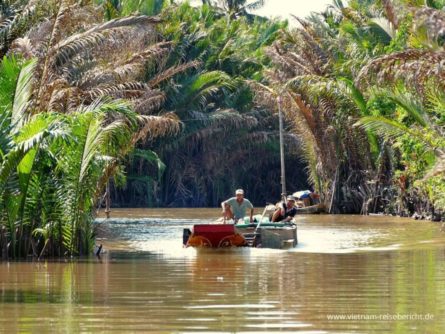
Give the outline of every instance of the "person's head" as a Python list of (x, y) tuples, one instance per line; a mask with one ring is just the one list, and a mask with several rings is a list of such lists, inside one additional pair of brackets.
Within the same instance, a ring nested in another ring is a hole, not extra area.
[(287, 196), (287, 206), (289, 207), (293, 207), (295, 205), (296, 201), (295, 197), (293, 196)]
[(244, 197), (244, 190), (242, 189), (238, 189), (235, 191), (235, 195), (237, 199), (243, 199)]

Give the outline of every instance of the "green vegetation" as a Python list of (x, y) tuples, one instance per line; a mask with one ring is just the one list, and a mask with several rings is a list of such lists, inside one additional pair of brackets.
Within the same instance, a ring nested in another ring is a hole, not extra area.
[(243, 186), (257, 205), (279, 197), (279, 158), (276, 110), (279, 95), (288, 125), (286, 137), (288, 189), (296, 190), (312, 186), (332, 212), (355, 213), (436, 214), (445, 208), (445, 142), (443, 134), (445, 100), (442, 65), (445, 18), (442, 1), (417, 2), (380, 0), (376, 1), (352, 0), (346, 5), (338, 0), (323, 12), (299, 20), (296, 28), (288, 27), (287, 22), (256, 17), (249, 10), (262, 6), (263, 1), (202, 1), (202, 6), (158, 0), (46, 1), (6, 1), (1, 5), (0, 54), (3, 58), (0, 69), (0, 246), (2, 257), (82, 255), (90, 252), (93, 241), (92, 223), (95, 209), (111, 197), (114, 206), (215, 206), (236, 187)]
[[(127, 206), (183, 206), (194, 207), (219, 206), (220, 202), (236, 188), (242, 186), (247, 189), (250, 199), (258, 204), (279, 197), (279, 187), (270, 186), (279, 180), (278, 122), (276, 116), (265, 106), (255, 103), (249, 82), (262, 80), (270, 62), (264, 51), (278, 36), (280, 31), (286, 27), (286, 23), (245, 17), (231, 19), (223, 14), (222, 10), (205, 5), (199, 9), (185, 3), (178, 6), (165, 7), (159, 18), (165, 23), (158, 25), (159, 33), (173, 45), (164, 65), (175, 69), (187, 66), (187, 71), (165, 81), (159, 87), (166, 97), (157, 112), (173, 111), (183, 126), (178, 135), (140, 144), (127, 169), (127, 183), (125, 187), (112, 189), (112, 204)], [(287, 139), (288, 143), (289, 186), (293, 189), (307, 188), (303, 167), (297, 155), (300, 144), (295, 136), (289, 135)], [(139, 153), (147, 150), (155, 151), (166, 167), (163, 173), (159, 176), (157, 164)]]
[(21, 61), (13, 58), (3, 58), (1, 65), (2, 87), (1, 100), (3, 104), (0, 121), (1, 126), (0, 167), (0, 191), (2, 256), (23, 257), (30, 253), (38, 257), (46, 253), (60, 256), (66, 254), (87, 254), (91, 252), (93, 239), (92, 232), (93, 208), (99, 196), (98, 192), (121, 164), (133, 142), (140, 133), (139, 129), (151, 123), (134, 112), (129, 104), (118, 100), (96, 100), (87, 106), (81, 106), (67, 114), (46, 111), (33, 114), (30, 111), (33, 78), (37, 60)]
[(268, 84), (282, 92), (288, 119), (293, 122), (295, 131), (304, 141), (304, 157), (307, 163), (311, 180), (333, 212), (384, 212), (405, 215), (414, 212), (430, 214), (444, 208), (440, 193), (443, 188), (443, 108), (445, 103), (441, 79), (442, 30), (445, 15), (440, 4), (431, 2), (426, 6), (404, 1), (350, 1), (347, 7), (339, 0), (324, 12), (300, 21), (300, 27), (292, 31), (284, 31), (275, 46), (267, 51), (273, 62), (273, 74), (269, 76)]

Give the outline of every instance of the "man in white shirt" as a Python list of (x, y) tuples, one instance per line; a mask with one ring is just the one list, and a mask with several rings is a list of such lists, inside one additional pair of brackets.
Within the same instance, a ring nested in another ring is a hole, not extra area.
[(235, 193), (235, 197), (233, 197), (221, 203), (223, 209), (224, 221), (227, 219), (234, 219), (236, 224), (239, 219), (243, 219), (246, 214), (246, 210), (250, 210), (250, 222), (253, 223), (253, 211), (254, 211), (252, 203), (248, 199), (244, 198), (244, 193), (243, 189), (237, 189)]

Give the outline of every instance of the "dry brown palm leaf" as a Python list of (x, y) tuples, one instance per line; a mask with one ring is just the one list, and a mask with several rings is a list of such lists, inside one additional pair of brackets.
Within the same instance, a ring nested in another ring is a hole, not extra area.
[(377, 79), (381, 80), (393, 80), (395, 76), (402, 76), (415, 75), (417, 80), (421, 81), (433, 74), (443, 74), (442, 68), (445, 61), (445, 51), (436, 51), (420, 49), (409, 49), (403, 51), (394, 53), (380, 57), (370, 61), (359, 73), (356, 79), (355, 83), (358, 87), (362, 87), (371, 80), (368, 79), (375, 77), (375, 74), (378, 74)]
[(302, 57), (295, 52), (288, 52), (287, 54), (287, 58), (289, 62), (290, 62), (300, 69), (303, 73), (304, 74), (310, 74), (314, 72), (310, 69), (310, 68), (305, 65), (307, 65), (307, 61)]
[(304, 134), (307, 138), (311, 137), (310, 141), (315, 143), (315, 139), (313, 129), (308, 123), (308, 117), (310, 120), (310, 122), (313, 122), (312, 111), (309, 106), (305, 104), (300, 95), (292, 92), (288, 92), (291, 99), (286, 99), (291, 102), (283, 108), (286, 118), (291, 121), (296, 131), (296, 135)]
[(282, 72), (287, 73), (295, 73), (297, 67), (298, 68), (299, 67), (293, 59), (290, 59), (290, 60), (282, 55), (280, 49), (275, 45), (265, 50), (266, 55), (271, 58), (274, 63)]
[(113, 71), (117, 76), (120, 80), (124, 81), (134, 79), (133, 80), (140, 76), (144, 69), (147, 63), (152, 62), (157, 63), (165, 57), (171, 49), (171, 42), (159, 42), (151, 45), (139, 52), (132, 54), (129, 59), (126, 59), (116, 64)]
[[(104, 85), (116, 84), (122, 82), (119, 79), (118, 74), (115, 73), (114, 69), (105, 68), (97, 64), (98, 59), (86, 59), (82, 62), (76, 63), (72, 61), (70, 62), (71, 68), (66, 68), (60, 75), (64, 75), (72, 85), (76, 86), (85, 91), (96, 88), (97, 86)], [(110, 62), (107, 66), (112, 66), (114, 62)], [(128, 80), (131, 81), (137, 81), (135, 80)]]
[(289, 75), (306, 74), (312, 73), (320, 75), (323, 75), (327, 72), (329, 64), (329, 60), (328, 56), (322, 48), (316, 38), (303, 29), (299, 29), (289, 35), (290, 42), (284, 46), (279, 42), (275, 42), (273, 46), (267, 50), (268, 54), (279, 68), (283, 68)]
[(50, 32), (49, 39), (43, 61), (39, 62), (43, 66), (37, 66), (37, 72), (40, 73), (40, 82), (37, 88), (36, 101), (36, 107), (40, 107), (44, 109), (42, 105), (44, 100), (42, 97), (46, 88), (45, 85), (48, 80), (50, 68), (52, 54), (51, 50), (56, 43), (60, 35), (60, 33), (63, 28), (64, 22), (69, 16), (68, 14), (70, 9), (69, 4), (68, 6), (67, 1), (61, 0), (60, 5)]
[(53, 90), (47, 107), (46, 108), (47, 111), (52, 112), (66, 113), (75, 112), (82, 103), (82, 93), (80, 89), (76, 87), (71, 87), (67, 85), (63, 85), (64, 82), (61, 80), (58, 87)]
[(178, 74), (184, 72), (189, 69), (193, 68), (197, 68), (201, 65), (201, 61), (192, 61), (173, 67), (172, 67), (162, 72), (158, 75), (156, 76), (148, 82), (148, 86), (153, 88), (158, 86), (161, 83), (172, 78), (173, 77)]
[(138, 53), (134, 54), (128, 59), (124, 60), (121, 65), (134, 64), (134, 63), (145, 62), (151, 59), (156, 59), (164, 55), (169, 51), (170, 51), (172, 46), (172, 42), (167, 41), (163, 41), (158, 43), (150, 45), (149, 47)]
[(223, 110), (219, 110), (212, 113), (208, 116), (212, 127), (221, 128), (227, 130), (231, 130), (243, 128), (250, 129), (257, 126), (258, 122), (257, 118), (249, 115), (241, 114), (237, 111), (233, 109), (225, 109)]
[(50, 35), (53, 27), (54, 22), (47, 19), (31, 29), (26, 35), (27, 38), (29, 38), (35, 52), (35, 56), (42, 59), (46, 53)]
[(2, 56), (9, 51), (10, 45), (13, 41), (23, 33), (23, 29), (27, 27), (28, 23), (34, 18), (40, 16), (35, 13), (43, 12), (42, 7), (44, 5), (44, 1), (31, 1), (13, 4), (9, 1), (4, 4), (4, 1), (0, 2), (1, 6), (5, 5), (11, 9), (12, 9), (11, 16), (0, 16), (0, 56)]
[(83, 97), (86, 103), (90, 103), (100, 97), (107, 96), (111, 96), (115, 98), (120, 98), (131, 99), (141, 97), (145, 91), (149, 89), (147, 85), (143, 83), (139, 82), (125, 82), (127, 83), (118, 84), (100, 85), (82, 93)]
[(96, 26), (84, 32), (75, 34), (57, 44), (52, 48), (50, 53), (54, 55), (54, 64), (62, 65), (72, 57), (80, 52), (88, 49), (89, 48), (100, 44), (107, 40), (113, 32), (118, 32), (120, 28), (124, 28), (133, 27), (138, 25), (146, 27), (149, 29), (149, 27), (160, 22), (159, 18), (155, 17), (141, 16), (131, 16), (125, 18), (115, 19)]
[(334, 99), (322, 97), (320, 100), (318, 105), (323, 119), (334, 119), (337, 108), (337, 104), (336, 104)]
[(329, 58), (317, 40), (310, 34), (305, 30), (301, 29), (297, 31), (301, 35), (301, 39), (305, 42), (301, 45), (298, 45), (299, 51), (304, 55), (304, 59), (312, 66), (314, 72), (321, 75), (325, 72), (324, 70), (326, 66), (329, 62)]
[(46, 109), (49, 112), (63, 112), (68, 109), (67, 104), (69, 100), (69, 92), (70, 88), (66, 88), (62, 89), (59, 89), (54, 92), (53, 93), (49, 101), (48, 106)]
[(314, 112), (310, 105), (306, 104), (301, 95), (297, 93), (291, 93), (291, 95), (294, 101), (307, 123), (307, 124), (312, 131), (316, 131), (317, 125), (313, 116)]
[[(66, 89), (70, 86), (65, 79), (61, 78), (56, 78), (49, 83), (45, 85), (45, 89), (41, 91), (40, 102), (38, 105), (39, 108), (35, 108), (34, 112), (38, 112), (41, 110), (56, 110), (61, 111), (60, 107), (65, 104), (66, 101), (62, 100), (64, 94), (58, 94), (58, 92)], [(38, 103), (40, 100), (32, 100), (34, 103)]]
[(134, 108), (137, 113), (147, 115), (151, 114), (159, 110), (165, 101), (165, 95), (162, 91), (158, 90), (146, 90), (141, 97), (134, 102)]
[(391, 23), (395, 29), (397, 29), (399, 24), (399, 20), (397, 16), (397, 11), (394, 6), (394, 5), (391, 0), (382, 0), (382, 2), (384, 9), (386, 17)]
[(145, 140), (151, 140), (157, 137), (175, 134), (180, 131), (181, 123), (176, 114), (172, 113), (167, 113), (160, 116), (146, 115), (142, 115), (138, 116), (138, 121), (140, 126), (140, 130), (136, 132), (132, 139), (132, 143), (135, 144), (140, 141)]
[[(147, 45), (144, 36), (151, 36), (145, 31), (140, 31), (136, 29), (133, 31), (129, 30), (124, 34), (111, 40), (106, 41), (104, 45), (95, 47), (93, 50), (88, 50), (84, 55), (73, 58), (64, 66), (59, 69), (60, 75), (64, 75), (73, 84), (85, 90), (100, 85), (114, 83), (123, 83), (129, 81), (139, 81), (143, 78), (147, 65), (158, 64), (164, 60), (170, 49), (171, 42), (161, 42)], [(138, 32), (139, 36), (134, 35)]]
[(254, 101), (255, 103), (264, 107), (270, 110), (276, 110), (277, 106), (277, 100), (276, 102), (277, 94), (272, 87), (264, 85), (259, 82), (251, 80), (248, 80), (247, 83), (251, 89), (254, 94)]
[(18, 38), (12, 43), (8, 52), (11, 54), (21, 55), (22, 57), (26, 59), (30, 59), (35, 56), (35, 51), (33, 46), (29, 38), (28, 37), (24, 37), (22, 38)]
[(70, 7), (71, 9), (69, 15), (70, 19), (64, 22), (63, 33), (62, 39), (66, 38), (75, 34), (81, 31), (86, 31), (100, 23), (104, 22), (104, 12), (102, 6), (88, 5), (84, 5), (76, 1), (71, 0), (74, 4)]
[(433, 8), (427, 7), (422, 7), (418, 8), (416, 7), (411, 9), (414, 13), (415, 19), (413, 20), (414, 24), (414, 31), (426, 32), (428, 38), (431, 41), (437, 42), (439, 39), (444, 37), (445, 33), (445, 12), (442, 10), (438, 10)]

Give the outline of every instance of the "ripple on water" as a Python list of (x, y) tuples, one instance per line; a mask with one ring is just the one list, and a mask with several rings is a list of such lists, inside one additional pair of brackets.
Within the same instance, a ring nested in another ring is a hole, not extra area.
[[(429, 239), (425, 240), (425, 236), (437, 238), (436, 226), (404, 219), (396, 219), (392, 217), (334, 216), (312, 215), (314, 216), (299, 216), (297, 220), (299, 245), (289, 251), (294, 252), (319, 253), (342, 253), (376, 251), (387, 251), (396, 250), (403, 246), (406, 240), (412, 238), (417, 239), (419, 244), (435, 243)], [(182, 219), (138, 218), (136, 219), (127, 219), (99, 220), (102, 225), (107, 226), (115, 240), (128, 240), (128, 250), (135, 250), (158, 253), (173, 257), (196, 256), (195, 252), (189, 249), (185, 250), (182, 246), (182, 230), (196, 223), (208, 223), (214, 219)]]
[[(109, 251), (100, 261), (96, 259), (63, 263), (0, 263), (0, 332), (47, 332), (49, 327), (53, 332), (92, 332), (213, 333), (276, 333), (280, 332), (317, 333), (444, 333), (445, 295), (445, 267), (444, 236), (438, 235), (436, 225), (382, 217), (375, 219), (357, 217), (315, 216), (298, 218), (299, 243), (296, 249), (289, 251), (258, 249), (200, 250), (182, 248), (182, 228), (201, 221), (188, 218), (183, 220), (151, 218), (102, 222), (110, 233), (101, 241)], [(431, 313), (437, 316), (433, 322), (382, 322), (345, 320), (339, 321), (327, 320), (328, 314), (350, 314), (350, 312), (363, 315), (392, 314), (407, 312), (421, 314)]]

